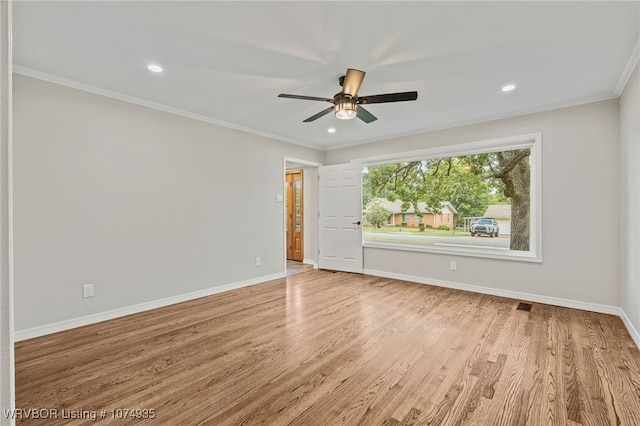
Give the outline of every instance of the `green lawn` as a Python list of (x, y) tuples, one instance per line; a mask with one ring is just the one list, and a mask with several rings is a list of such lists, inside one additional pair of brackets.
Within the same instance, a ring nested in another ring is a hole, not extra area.
[(387, 234), (410, 234), (434, 236), (449, 237), (470, 236), (470, 233), (462, 230), (455, 230), (455, 232), (451, 230), (439, 230), (430, 228), (426, 228), (420, 232), (419, 228), (401, 227), (385, 227), (377, 228), (370, 226), (366, 226), (362, 228), (364, 232)]

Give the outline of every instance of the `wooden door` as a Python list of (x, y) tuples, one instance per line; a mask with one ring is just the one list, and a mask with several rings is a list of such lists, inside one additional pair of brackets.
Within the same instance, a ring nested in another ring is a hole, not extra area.
[(303, 261), (303, 177), (302, 170), (297, 171), (287, 171), (286, 175), (287, 191), (287, 260)]

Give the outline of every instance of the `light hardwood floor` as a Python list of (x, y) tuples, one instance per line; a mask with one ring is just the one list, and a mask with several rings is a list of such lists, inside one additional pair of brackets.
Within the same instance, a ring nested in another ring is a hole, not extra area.
[[(18, 343), (16, 347), (17, 406), (24, 409), (37, 408), (78, 411), (96, 411), (99, 419), (20, 420), (19, 425), (35, 424), (298, 425), (533, 425), (640, 425), (640, 354), (618, 317), (533, 303), (531, 312), (517, 310), (515, 300), (362, 275), (314, 270), (271, 282)], [(132, 408), (152, 409), (156, 419), (126, 421), (113, 418), (112, 410)]]

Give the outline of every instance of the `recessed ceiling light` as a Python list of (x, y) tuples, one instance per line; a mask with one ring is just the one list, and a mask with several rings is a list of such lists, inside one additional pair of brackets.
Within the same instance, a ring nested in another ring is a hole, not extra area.
[(503, 92), (508, 92), (512, 91), (517, 87), (513, 84), (510, 84), (503, 86), (502, 89)]
[(161, 73), (163, 70), (164, 69), (160, 66), (155, 64), (151, 64), (147, 66), (148, 70), (153, 72), (156, 73)]
[(328, 133), (335, 133), (336, 131), (336, 129), (332, 127), (327, 129)]

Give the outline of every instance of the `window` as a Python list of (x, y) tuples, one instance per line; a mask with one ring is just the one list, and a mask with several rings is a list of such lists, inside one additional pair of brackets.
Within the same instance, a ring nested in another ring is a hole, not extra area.
[[(363, 160), (363, 204), (368, 219), (363, 231), (363, 246), (403, 250), (449, 253), (496, 258), (541, 261), (540, 172), (541, 134), (534, 134), (496, 140), (485, 141)], [(386, 218), (393, 215), (402, 218), (402, 225), (390, 226)]]

